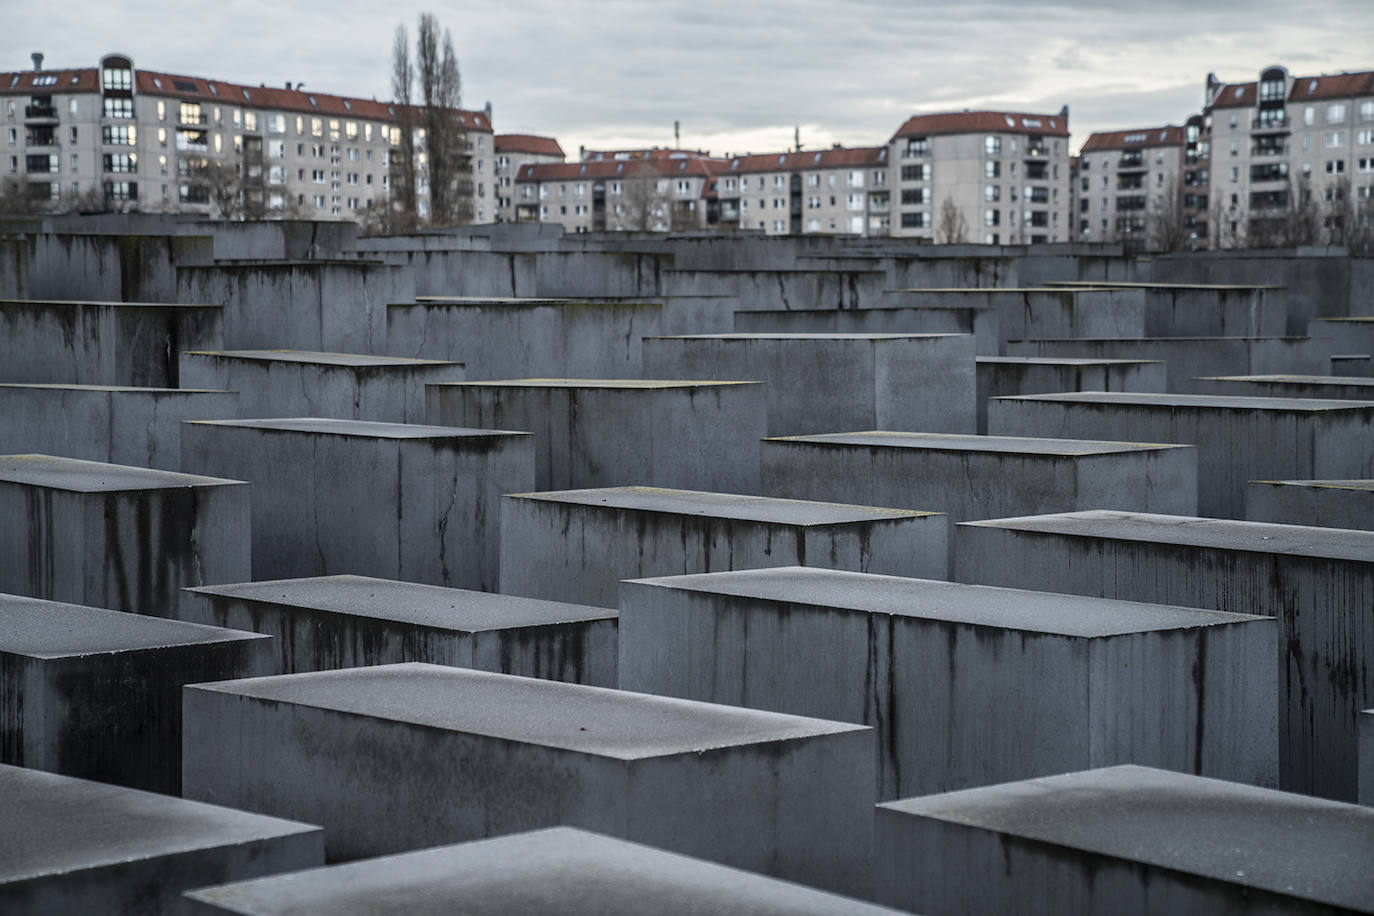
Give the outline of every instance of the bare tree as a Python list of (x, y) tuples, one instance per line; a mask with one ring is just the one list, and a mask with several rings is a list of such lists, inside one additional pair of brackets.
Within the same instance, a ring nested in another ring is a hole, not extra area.
[(1345, 245), (1350, 254), (1357, 257), (1374, 257), (1374, 198), (1367, 197), (1351, 201), (1349, 226), (1345, 230)]
[(642, 161), (621, 182), (622, 192), (616, 207), (616, 215), (619, 228), (631, 231), (659, 231), (667, 226), (666, 209), (669, 205), (666, 193), (659, 189), (659, 182), (663, 180), (656, 169), (648, 161)]
[(471, 183), (466, 174), (469, 162), (466, 131), (456, 118), (461, 99), (461, 80), (450, 33), (444, 29), (441, 42), (438, 22), (433, 13), (422, 13), (419, 20), (417, 39), (417, 73), (421, 94), (421, 119), (424, 127), (430, 203), (430, 222), (434, 225), (452, 225), (470, 222), (472, 214)]
[(1354, 216), (1351, 195), (1351, 186), (1348, 177), (1342, 174), (1335, 183), (1325, 188), (1325, 197), (1322, 208), (1321, 221), (1324, 244), (1345, 247)]
[(1310, 178), (1303, 174), (1294, 185), (1291, 181), (1287, 201), (1287, 207), (1281, 222), (1275, 227), (1279, 230), (1277, 243), (1284, 247), (1291, 247), (1315, 245), (1319, 242), (1321, 221), (1321, 209), (1313, 193)]
[(967, 243), (968, 227), (964, 214), (951, 197), (947, 195), (941, 205), (937, 230), (937, 242), (944, 244), (962, 244)]
[(1157, 206), (1150, 222), (1150, 242), (1154, 251), (1169, 252), (1181, 250), (1188, 239), (1188, 232), (1184, 222), (1179, 186), (1176, 176), (1171, 175), (1159, 197)]
[(399, 134), (399, 150), (391, 152), (390, 173), (395, 207), (399, 214), (404, 214), (412, 224), (418, 221), (419, 214), (418, 197), (418, 166), (415, 147), (415, 122), (413, 102), (414, 67), (411, 61), (408, 35), (404, 24), (397, 26), (393, 43), (391, 79)]
[(243, 184), (238, 164), (231, 162), (212, 161), (207, 164), (204, 173), (210, 201), (222, 219), (231, 220), (240, 220), (246, 218)]

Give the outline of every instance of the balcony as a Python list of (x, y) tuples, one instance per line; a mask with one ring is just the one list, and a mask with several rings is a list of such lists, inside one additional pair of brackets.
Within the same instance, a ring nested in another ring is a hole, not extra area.
[(59, 118), (57, 110), (55, 107), (49, 104), (30, 104), (25, 107), (25, 118), (26, 122), (48, 121), (57, 121)]
[(178, 125), (195, 127), (208, 125), (208, 116), (204, 113), (199, 114), (182, 111), (178, 114)]
[(1255, 146), (1251, 152), (1252, 157), (1275, 157), (1286, 156), (1288, 152), (1287, 147), (1282, 144), (1277, 146)]
[(26, 146), (31, 147), (39, 147), (56, 149), (60, 149), (60, 145), (55, 134), (51, 132), (40, 134), (29, 133), (26, 137)]
[(1284, 117), (1282, 118), (1260, 119), (1252, 119), (1251, 128), (1252, 133), (1269, 134), (1290, 133), (1290, 118)]

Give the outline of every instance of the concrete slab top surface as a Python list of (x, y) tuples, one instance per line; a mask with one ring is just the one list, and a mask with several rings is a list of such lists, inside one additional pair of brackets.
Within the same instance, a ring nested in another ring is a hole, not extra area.
[(638, 486), (601, 488), (516, 494), (507, 494), (507, 499), (527, 499), (611, 510), (627, 510), (676, 515), (697, 516), (796, 526), (814, 526), (868, 522), (881, 519), (914, 518), (937, 515), (941, 513), (756, 496)]
[(180, 798), (19, 767), (0, 764), (0, 884), (66, 874), (78, 870), (101, 867), (117, 867), (128, 862), (255, 841), (318, 832), (318, 827), (186, 800)]
[(223, 309), (220, 305), (205, 303), (170, 303), (74, 300), (46, 300), (0, 299), (0, 308), (12, 305), (33, 305), (57, 307), (84, 308), (151, 309)]
[(342, 615), (378, 619), (462, 633), (529, 627), (598, 620), (615, 620), (619, 614), (613, 609), (361, 576), (338, 575), (295, 579), (253, 582), (189, 588), (189, 592), (275, 605), (288, 608), (301, 608)]
[(1086, 366), (1149, 365), (1163, 364), (1165, 360), (1145, 359), (1098, 358), (1049, 357), (1004, 357), (976, 356), (976, 364), (1017, 365)]
[(143, 615), (0, 593), (0, 653), (50, 659), (138, 650), (269, 638), (258, 634)]
[(1188, 409), (1263, 410), (1297, 412), (1320, 412), (1344, 410), (1362, 412), (1374, 411), (1374, 401), (1332, 399), (1168, 393), (1086, 391), (1004, 396), (996, 399), (1010, 401), (1044, 401), (1131, 406), (1154, 407), (1168, 409)]
[(558, 305), (572, 301), (564, 297), (488, 297), (427, 295), (415, 297), (415, 303), (393, 303), (400, 307), (417, 304), (486, 305)]
[(1279, 285), (1237, 284), (1208, 284), (1186, 283), (1150, 282), (1083, 281), (1046, 281), (1046, 287), (1092, 287), (1104, 289), (1137, 289), (1198, 290), (1282, 290), (1287, 288)]
[[(899, 288), (883, 289), (883, 294), (899, 294), (920, 293), (943, 294), (964, 294), (968, 295), (1009, 294), (1021, 295), (1027, 293), (1052, 293), (1062, 291), (1058, 289), (1043, 287), (995, 287), (991, 288), (977, 287), (937, 287)], [(1078, 290), (1062, 290), (1075, 292)], [(1102, 287), (1108, 290), (1112, 287)]]
[(1088, 538), (1155, 543), (1374, 563), (1374, 531), (1339, 529), (1261, 522), (1101, 510), (963, 522), (959, 526), (985, 527)]
[(65, 390), (80, 392), (104, 392), (116, 394), (139, 394), (163, 397), (196, 394), (223, 394), (232, 392), (226, 389), (167, 388), (56, 383), (36, 383), (8, 382), (0, 384), (0, 388), (13, 389), (32, 389)]
[(1374, 808), (1134, 765), (1124, 765), (883, 803), (880, 809), (985, 829), (1088, 853), (1143, 863), (1184, 873), (1362, 911), (1374, 910), (1374, 868), (1370, 868), (1374, 841)]
[(764, 876), (573, 828), (557, 827), (262, 878), (193, 892), (190, 897), (245, 916), (282, 916), (309, 912), (348, 916), (371, 916), (382, 912), (416, 914), (567, 914), (571, 916), (640, 916), (647, 913), (729, 913), (747, 916), (783, 916), (787, 914), (886, 914), (894, 911)]
[(1311, 320), (1315, 321), (1337, 323), (1352, 323), (1358, 325), (1374, 324), (1374, 316), (1345, 316), (1333, 317), (1319, 317)]
[(463, 364), (449, 361), (412, 358), (284, 349), (280, 350), (196, 350), (182, 351), (183, 355), (194, 355), (221, 359), (272, 362), (283, 362), (331, 366), (363, 368), (397, 366), (405, 367), (452, 366)]
[(849, 340), (868, 341), (941, 338), (967, 336), (948, 333), (808, 333), (737, 332), (731, 333), (682, 335), (665, 335), (645, 339), (690, 340), (712, 340), (745, 342), (762, 340), (783, 341), (845, 341)]
[(0, 483), (9, 483), (75, 492), (112, 492), (203, 487), (230, 485), (243, 485), (241, 481), (40, 454), (0, 455)]
[(1252, 483), (1263, 483), (1319, 489), (1329, 489), (1374, 492), (1374, 479), (1294, 479), (1292, 480), (1268, 480), (1252, 481)]
[(1272, 374), (1265, 375), (1228, 376), (1214, 377), (1199, 377), (1200, 380), (1213, 381), (1264, 382), (1309, 384), (1307, 385), (1334, 385), (1358, 387), (1369, 387), (1371, 391), (1371, 400), (1374, 400), (1374, 377), (1358, 376)]
[(1186, 343), (1267, 342), (1282, 341), (1303, 342), (1311, 339), (1305, 335), (1279, 335), (1261, 336), (1239, 335), (1212, 335), (1201, 336), (1140, 337), (1136, 338), (1118, 337), (1037, 338), (1028, 338), (1012, 342), (1020, 343), (1025, 342), (1074, 345), (1095, 344), (1100, 343), (1130, 345), (1161, 345)]
[(486, 438), (530, 435), (526, 432), (518, 431), (390, 423), (375, 421), (323, 418), (268, 418), (262, 419), (182, 421), (189, 425), (247, 428), (271, 431), (305, 433), (363, 438), (404, 440), (413, 439), (447, 439)]
[(774, 568), (647, 578), (629, 581), (656, 587), (827, 609), (834, 609), (1036, 633), (1088, 638), (1268, 620), (1258, 616), (1082, 596), (878, 575), (811, 567)]
[(890, 431), (855, 432), (775, 437), (763, 440), (770, 442), (931, 450), (1073, 457), (1126, 453), (1163, 449), (1190, 448), (1194, 446), (1165, 443), (1137, 443), (1091, 440), (1059, 439)]
[(497, 380), (456, 382), (426, 387), (485, 387), (571, 389), (652, 390), (675, 389), (706, 389), (730, 386), (759, 385), (758, 381), (670, 380), (555, 378), (524, 378)]
[(473, 307), (512, 308), (581, 308), (586, 307), (624, 309), (662, 308), (662, 297), (541, 297), (531, 298), (509, 297), (468, 297), (416, 296), (416, 303), (398, 303), (388, 307)]
[(629, 760), (868, 730), (865, 726), (660, 696), (420, 663), (399, 664), (198, 684), (187, 690), (212, 691), (478, 735), (516, 743), (554, 747), (587, 755)]

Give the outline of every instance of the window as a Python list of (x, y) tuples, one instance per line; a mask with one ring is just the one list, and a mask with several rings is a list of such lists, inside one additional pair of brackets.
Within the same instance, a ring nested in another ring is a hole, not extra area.
[(923, 156), (927, 155), (929, 151), (928, 139), (924, 137), (912, 137), (907, 139), (906, 145), (904, 151), (904, 156), (909, 158)]
[(1337, 148), (1345, 145), (1345, 135), (1343, 131), (1336, 131), (1334, 132), (1329, 132), (1325, 134), (1325, 146), (1328, 148)]
[(861, 193), (848, 195), (847, 202), (847, 209), (853, 211), (863, 211), (865, 203), (865, 195)]
[(902, 181), (919, 181), (930, 180), (931, 174), (931, 164), (920, 164), (918, 165), (908, 165), (902, 166), (900, 176)]
[(324, 183), (325, 179), (325, 170), (317, 169), (311, 171), (311, 179), (313, 183)]
[(1342, 158), (1337, 160), (1327, 160), (1325, 164), (1326, 174), (1343, 174), (1345, 170), (1345, 162)]
[(108, 154), (103, 154), (103, 170), (108, 173), (132, 173), (137, 171), (137, 158), (135, 154), (124, 153)]
[(268, 115), (266, 119), (268, 132), (275, 134), (284, 134), (286, 131), (286, 122), (285, 115), (278, 113)]
[(984, 197), (985, 201), (993, 202), (1000, 200), (1000, 186), (996, 185), (985, 185)]
[(286, 177), (286, 170), (284, 166), (280, 165), (274, 165), (269, 168), (269, 174), (268, 178), (269, 184), (279, 185), (285, 183)]
[(137, 144), (137, 129), (134, 125), (122, 126), (104, 125), (102, 129), (102, 142), (106, 145), (128, 145), (132, 146)]
[[(323, 120), (319, 118), (311, 118), (311, 135), (315, 137), (323, 137)], [(393, 139), (393, 143), (399, 143), (399, 128), (396, 135)]]
[(806, 230), (809, 232), (819, 231), (820, 227), (820, 220), (816, 218), (807, 219)]
[(987, 136), (985, 139), (985, 155), (998, 155), (1001, 151), (1001, 138), (997, 136)]
[(1356, 136), (1356, 145), (1369, 145), (1374, 142), (1374, 130), (1366, 130), (1357, 131)]
[(928, 204), (930, 199), (930, 188), (908, 188), (901, 191), (901, 201), (902, 205), (921, 205)]
[(105, 97), (103, 101), (104, 117), (115, 119), (128, 119), (133, 117), (133, 99), (127, 98)]
[(1359, 173), (1369, 173), (1374, 172), (1374, 158), (1360, 158), (1357, 164)]
[(818, 188), (821, 183), (820, 179), (821, 177), (819, 173), (809, 173), (807, 176), (807, 183), (808, 187)]
[(985, 226), (996, 226), (1000, 225), (1000, 211), (996, 209), (986, 209), (984, 217), (984, 222)]
[(850, 171), (847, 176), (847, 186), (853, 188), (864, 188), (864, 173), (861, 171)]
[[(102, 85), (104, 90), (127, 91), (132, 90), (132, 69), (125, 67), (112, 67), (105, 68), (102, 72)], [(50, 84), (54, 84), (57, 78), (52, 75)], [(34, 84), (39, 84), (37, 78)]]
[(1335, 124), (1344, 122), (1346, 117), (1346, 105), (1343, 103), (1332, 103), (1327, 106), (1326, 119), (1327, 123)]
[(347, 139), (354, 140), (358, 137), (358, 124), (354, 121), (346, 121), (344, 125), (344, 134)]
[(778, 221), (774, 221), (772, 225), (774, 232), (783, 232), (785, 228), (785, 222), (780, 220)]
[(1315, 120), (1315, 108), (1312, 106), (1306, 106), (1304, 109), (1304, 125), (1312, 125)]
[(901, 226), (904, 228), (924, 228), (929, 226), (929, 213), (925, 212), (907, 212), (901, 214)]
[(41, 154), (43, 155), (26, 155), (25, 160), (26, 171), (30, 173), (48, 172), (55, 173), (59, 171), (60, 167), (59, 157), (55, 155)]
[(124, 181), (108, 181), (103, 184), (106, 199), (112, 201), (132, 201), (138, 198), (136, 182)]
[(999, 178), (1001, 174), (1000, 165), (999, 161), (992, 160), (984, 162), (984, 178)]
[(268, 156), (274, 158), (285, 158), (286, 154), (286, 143), (282, 140), (271, 140), (268, 144)]

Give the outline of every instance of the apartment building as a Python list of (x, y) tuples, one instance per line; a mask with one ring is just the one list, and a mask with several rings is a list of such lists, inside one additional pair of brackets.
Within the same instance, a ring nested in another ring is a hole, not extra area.
[(708, 190), (712, 179), (721, 166), (721, 161), (688, 155), (601, 159), (577, 163), (524, 165), (515, 175), (515, 220), (559, 223), (570, 233), (610, 231), (681, 231), (708, 227)]
[(1183, 127), (1170, 125), (1092, 134), (1083, 145), (1077, 175), (1076, 240), (1120, 243), (1126, 251), (1181, 249), (1187, 236), (1183, 213), (1185, 132)]
[(495, 158), (495, 222), (516, 222), (516, 199), (515, 178), (524, 165), (564, 163), (566, 155), (557, 140), (549, 137), (523, 134), (496, 134), (493, 139)]
[(1282, 65), (1265, 68), (1254, 82), (1224, 83), (1209, 73), (1203, 118), (1210, 145), (1211, 239), (1219, 247), (1339, 242), (1351, 219), (1369, 219), (1374, 189), (1374, 71), (1294, 77)]
[[(34, 202), (57, 205), (69, 199), (116, 209), (270, 218), (359, 219), (389, 200), (391, 163), (400, 140), (396, 107), (386, 103), (306, 91), (299, 87), (252, 87), (217, 80), (138, 69), (127, 55), (109, 54), (94, 68), (43, 70), (36, 54), (34, 70), (0, 73), (0, 100), (5, 124), (2, 180)], [(469, 136), (466, 162), (475, 205), (473, 217), (480, 222), (494, 217), (494, 163), (489, 112), (454, 112)]]
[(767, 235), (842, 234), (865, 236), (888, 236), (891, 207), (887, 147), (846, 148), (837, 146), (827, 150), (749, 155), (728, 159), (719, 173), (715, 188), (718, 227), (761, 231)]
[(912, 116), (899, 128), (888, 144), (894, 203), (890, 235), (924, 241), (1011, 244), (1067, 241), (1071, 236), (1069, 184), (1070, 176), (1068, 106), (1055, 115), (1007, 112), (973, 111)]

